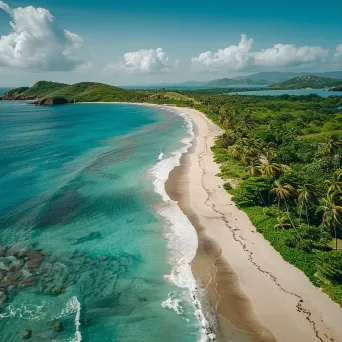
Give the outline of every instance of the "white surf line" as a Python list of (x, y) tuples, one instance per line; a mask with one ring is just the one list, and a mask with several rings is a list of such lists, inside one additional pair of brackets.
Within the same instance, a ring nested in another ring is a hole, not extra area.
[(182, 117), (188, 129), (188, 135), (180, 141), (184, 144), (179, 150), (172, 152), (172, 156), (158, 162), (152, 169), (152, 174), (155, 178), (153, 183), (156, 192), (160, 194), (166, 205), (161, 208), (158, 212), (171, 225), (172, 233), (167, 233), (169, 251), (170, 255), (170, 262), (173, 267), (171, 274), (167, 278), (169, 279), (180, 288), (187, 288), (194, 308), (195, 315), (200, 325), (200, 333), (199, 342), (205, 342), (214, 341), (216, 337), (204, 315), (201, 303), (198, 298), (198, 286), (191, 269), (191, 263), (195, 256), (198, 246), (198, 239), (196, 231), (187, 217), (180, 209), (177, 202), (171, 200), (165, 189), (165, 183), (169, 177), (169, 173), (176, 167), (180, 165), (180, 159), (183, 154), (188, 152), (188, 149), (192, 146), (192, 142), (195, 136), (194, 132), (192, 119), (182, 111), (178, 110), (169, 110)]

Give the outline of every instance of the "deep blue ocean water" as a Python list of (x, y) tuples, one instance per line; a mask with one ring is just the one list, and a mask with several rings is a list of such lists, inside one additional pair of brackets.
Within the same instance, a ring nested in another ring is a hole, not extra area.
[(228, 93), (228, 95), (256, 95), (260, 96), (264, 95), (273, 96), (277, 96), (286, 94), (291, 95), (309, 95), (314, 94), (318, 95), (322, 97), (335, 96), (342, 96), (342, 92), (340, 91), (327, 91), (323, 89), (297, 89), (293, 90), (269, 90), (251, 91)]
[[(114, 341), (120, 342), (149, 341), (198, 341), (202, 332), (189, 290), (189, 264), (196, 248), (196, 233), (189, 230), (189, 238), (184, 240), (184, 246), (178, 246), (178, 237), (185, 232), (174, 232), (172, 224), (177, 225), (177, 209), (170, 206), (162, 188), (168, 173), (178, 161), (180, 152), (191, 139), (189, 126), (183, 118), (169, 111), (149, 107), (132, 105), (86, 104), (63, 106), (35, 106), (22, 102), (0, 102), (0, 330), (0, 341), (12, 342), (21, 340), (26, 328), (32, 331), (31, 341), (89, 341), (93, 342)], [(186, 276), (175, 281), (171, 249), (178, 255), (178, 277)], [(181, 257), (177, 251), (179, 247), (191, 252)], [(54, 331), (57, 322), (63, 327), (62, 331)]]

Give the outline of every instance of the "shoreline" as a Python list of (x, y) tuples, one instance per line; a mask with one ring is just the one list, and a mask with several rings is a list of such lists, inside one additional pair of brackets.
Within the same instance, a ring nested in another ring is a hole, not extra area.
[(117, 104), (138, 105), (175, 110), (191, 118), (197, 129), (195, 143), (180, 159), (180, 165), (171, 171), (165, 185), (166, 190), (170, 198), (178, 202), (178, 205), (196, 230), (199, 244), (195, 257), (191, 264), (193, 274), (205, 287), (212, 304), (216, 310), (220, 325), (218, 341), (232, 340), (239, 342), (252, 341), (307, 342), (311, 341), (332, 342), (342, 342), (342, 309), (318, 288), (313, 285), (303, 272), (283, 260), (279, 253), (256, 230), (245, 213), (237, 208), (231, 197), (223, 187), (224, 181), (217, 176), (219, 165), (214, 162), (213, 154), (210, 149), (214, 142), (216, 136), (222, 134), (221, 130), (202, 113), (195, 109), (147, 103), (113, 102), (87, 102), (83, 104)]
[[(193, 275), (200, 285), (205, 291), (210, 303), (211, 308), (203, 313), (206, 315), (209, 311), (214, 311), (218, 325), (215, 332), (218, 341), (224, 341), (234, 339), (234, 341), (250, 341), (248, 335), (262, 335), (254, 341), (276, 341), (266, 329), (258, 323), (256, 317), (251, 317), (253, 314), (253, 310), (248, 300), (242, 292), (235, 274), (227, 262), (223, 259), (220, 246), (212, 239), (205, 234), (205, 229), (201, 225), (198, 217), (189, 204), (189, 198), (185, 192), (181, 188), (186, 188), (186, 183), (188, 179), (189, 161), (189, 153), (182, 155), (180, 165), (172, 170), (166, 184), (166, 190), (172, 200), (176, 201), (195, 229), (198, 237), (198, 247), (195, 257), (192, 261), (191, 266)], [(228, 298), (223, 298), (217, 292), (217, 285), (224, 286), (229, 290)], [(229, 306), (225, 308), (218, 310), (218, 304), (224, 300), (229, 301)], [(237, 308), (240, 312), (235, 314), (234, 312)], [(233, 303), (241, 301), (241, 305)], [(233, 315), (236, 315), (236, 320), (234, 319)], [(246, 327), (246, 322), (250, 326)]]
[[(177, 201), (180, 208), (190, 221), (196, 230), (199, 243), (199, 247), (191, 266), (195, 278), (201, 282), (206, 289), (212, 305), (216, 310), (220, 325), (218, 337), (219, 341), (232, 340), (242, 342), (248, 341), (309, 342), (317, 341), (326, 342), (342, 342), (342, 309), (318, 288), (314, 286), (302, 271), (283, 260), (281, 256), (253, 226), (246, 214), (237, 207), (223, 187), (224, 181), (216, 175), (220, 172), (219, 165), (215, 163), (210, 147), (214, 145), (215, 137), (222, 134), (222, 130), (207, 118), (203, 113), (191, 108), (146, 103), (104, 102), (110, 104), (142, 105), (179, 111), (190, 117), (197, 128), (194, 146), (181, 156), (180, 165), (171, 171), (165, 185), (166, 190), (171, 199)], [(100, 102), (84, 102), (87, 104)]]
[[(210, 302), (209, 315), (214, 311), (219, 327), (217, 327), (215, 332), (218, 341), (229, 341), (233, 339), (238, 342), (252, 341), (261, 342), (272, 342), (276, 341), (273, 335), (268, 329), (261, 325), (254, 314), (252, 305), (239, 286), (238, 279), (231, 267), (222, 256), (221, 246), (215, 240), (207, 236), (205, 229), (201, 224), (200, 219), (196, 212), (191, 208), (189, 194), (189, 173), (191, 165), (191, 155), (195, 153), (200, 132), (196, 125), (194, 129), (195, 135), (191, 146), (186, 153), (182, 154), (180, 161), (180, 165), (174, 168), (170, 173), (165, 185), (166, 191), (172, 200), (177, 202), (179, 207), (187, 217), (196, 231), (198, 240), (198, 247), (195, 257), (191, 263), (192, 273), (199, 284), (205, 291)], [(228, 290), (225, 296), (217, 291), (219, 286), (224, 287)], [(181, 108), (174, 107), (171, 109), (181, 111)], [(230, 304), (222, 306), (222, 301)], [(190, 116), (195, 125), (196, 121)], [(206, 317), (209, 322), (211, 320)]]
[(176, 201), (197, 231), (199, 246), (195, 258), (192, 262), (192, 268), (195, 278), (199, 280), (207, 290), (211, 302), (216, 309), (220, 325), (219, 341), (224, 341), (232, 337), (237, 341), (252, 341), (307, 342), (311, 341), (332, 342), (342, 341), (342, 309), (318, 288), (313, 285), (303, 272), (286, 262), (253, 226), (245, 213), (237, 208), (231, 197), (223, 187), (224, 181), (215, 175), (219, 172), (219, 165), (214, 162), (213, 154), (210, 149), (215, 138), (223, 132), (202, 113), (195, 109), (155, 105), (181, 111), (192, 119), (197, 128), (195, 144), (187, 153), (182, 155), (180, 165), (171, 171), (165, 186), (170, 198)]

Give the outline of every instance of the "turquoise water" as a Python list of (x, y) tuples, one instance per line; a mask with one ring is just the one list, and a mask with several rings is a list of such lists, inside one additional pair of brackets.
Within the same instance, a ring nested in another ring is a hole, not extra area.
[(269, 90), (251, 91), (228, 93), (228, 95), (259, 95), (257, 96), (266, 95), (277, 96), (286, 94), (291, 95), (307, 95), (314, 94), (318, 95), (322, 97), (335, 96), (342, 96), (342, 92), (338, 91), (326, 91), (323, 89), (297, 89), (295, 90)]
[[(189, 288), (194, 285), (188, 265), (196, 248), (196, 234), (191, 230), (185, 242), (179, 241), (188, 223), (178, 224), (184, 219), (167, 197), (163, 189), (163, 183), (169, 171), (177, 164), (181, 149), (185, 149), (191, 138), (189, 123), (175, 113), (155, 108), (132, 105), (86, 104), (64, 106), (38, 107), (21, 102), (0, 102), (0, 247), (0, 341), (20, 341), (26, 328), (32, 331), (31, 341), (90, 341), (94, 342), (113, 341), (198, 341), (203, 334), (199, 322), (202, 314), (194, 306)], [(63, 330), (58, 332), (54, 329), (57, 322), (62, 324)], [(179, 256), (179, 248), (191, 251)]]

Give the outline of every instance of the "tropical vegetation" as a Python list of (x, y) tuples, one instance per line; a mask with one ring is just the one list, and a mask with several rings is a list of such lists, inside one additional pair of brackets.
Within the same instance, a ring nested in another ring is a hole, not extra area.
[(247, 213), (255, 226), (283, 257), (287, 261), (304, 271), (313, 283), (321, 288), (342, 306), (342, 141), (342, 111), (338, 109), (342, 102), (342, 97), (334, 97), (322, 98), (314, 95), (306, 96), (213, 96), (204, 94), (195, 98), (202, 103), (198, 108), (205, 112), (207, 116), (223, 128), (225, 132), (217, 141), (213, 149), (216, 159), (221, 165), (221, 176), (228, 182), (225, 187), (239, 207)]

